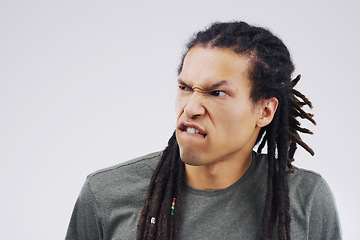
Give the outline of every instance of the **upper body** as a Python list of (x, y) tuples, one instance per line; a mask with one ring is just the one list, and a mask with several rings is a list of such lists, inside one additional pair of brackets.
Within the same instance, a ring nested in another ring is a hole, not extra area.
[[(146, 189), (156, 166), (160, 159), (161, 152), (157, 152), (94, 173), (88, 176), (75, 207), (68, 231), (66, 239), (81, 239), (85, 240), (100, 239), (136, 239), (136, 228), (145, 197)], [(259, 239), (261, 225), (262, 209), (264, 208), (267, 173), (266, 155), (253, 153), (251, 165), (242, 177), (232, 185), (225, 189), (219, 190), (199, 190), (186, 186), (184, 190), (185, 193), (182, 200), (182, 220), (180, 230), (180, 239)], [(320, 175), (306, 170), (296, 168), (294, 173), (288, 175), (291, 207), (291, 233), (292, 239), (341, 239), (338, 216), (332, 194), (327, 184)]]
[[(313, 155), (313, 150), (300, 138), (300, 133), (312, 133), (308, 129), (302, 128), (298, 118), (306, 119), (315, 124), (312, 114), (304, 111), (303, 106), (313, 107), (311, 102), (294, 87), (300, 79), (300, 75), (293, 80), (291, 76), (294, 68), (288, 49), (280, 39), (264, 28), (249, 25), (243, 22), (215, 23), (203, 31), (198, 32), (187, 45), (187, 50), (181, 61), (178, 73), (178, 93), (176, 99), (176, 130), (161, 155), (153, 155), (110, 169), (98, 172), (89, 177), (78, 200), (69, 230), (69, 238), (77, 234), (77, 229), (89, 239), (136, 238), (140, 240), (151, 239), (216, 239), (220, 238), (267, 239), (277, 238), (281, 240), (300, 239), (339, 239), (339, 229), (335, 207), (329, 190), (322, 178), (315, 174), (294, 168), (292, 164), (297, 146), (301, 146)], [(257, 143), (259, 153), (267, 145), (267, 157), (254, 156), (253, 149)]]

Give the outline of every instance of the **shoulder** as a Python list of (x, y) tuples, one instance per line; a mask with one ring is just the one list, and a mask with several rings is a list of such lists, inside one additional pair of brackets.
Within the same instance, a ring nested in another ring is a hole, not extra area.
[[(292, 227), (295, 233), (300, 234), (305, 226), (309, 227), (306, 231), (310, 239), (341, 239), (341, 234), (340, 223), (334, 197), (332, 192), (326, 180), (319, 174), (315, 172), (299, 168), (295, 168), (295, 172), (291, 174), (288, 174), (289, 194), (291, 207), (292, 223)], [(303, 235), (299, 236), (295, 239), (303, 239)]]
[(296, 172), (287, 174), (288, 179), (288, 183), (290, 196), (294, 206), (297, 203), (304, 206), (311, 207), (317, 202), (333, 201), (333, 196), (329, 186), (324, 178), (318, 173), (313, 171), (300, 168), (294, 167)]
[[(122, 234), (129, 234), (136, 231), (136, 221), (138, 215), (142, 208), (146, 190), (152, 175), (161, 157), (162, 152), (156, 152), (110, 167), (94, 172), (88, 176), (75, 205), (68, 230), (66, 239), (94, 239), (104, 233), (111, 233), (117, 229), (121, 230)], [(135, 226), (135, 228), (129, 228), (129, 226)], [(121, 239), (129, 239), (127, 236)]]
[[(300, 168), (294, 167), (295, 171), (286, 175), (289, 189), (289, 194), (290, 200), (292, 205), (303, 209), (307, 207), (311, 207), (315, 202), (328, 201), (330, 202), (333, 201), (333, 196), (331, 191), (325, 179), (318, 173), (313, 171)], [(256, 163), (258, 169), (258, 175), (263, 175), (265, 170), (267, 172), (267, 154), (257, 154), (256, 157), (257, 162)]]
[(127, 161), (110, 167), (99, 170), (87, 176), (86, 183), (92, 192), (100, 197), (103, 196), (108, 196), (116, 193), (120, 191), (124, 193), (128, 190), (131, 191), (141, 187), (141, 191), (146, 188), (157, 165), (161, 157), (162, 153), (160, 150), (160, 152), (156, 152)]
[[(294, 167), (295, 171), (286, 175), (289, 189), (290, 207), (292, 235), (292, 238), (297, 239), (341, 239), (341, 232), (339, 219), (334, 197), (329, 186), (324, 178), (318, 173), (310, 170)], [(267, 154), (258, 154), (256, 164), (260, 170), (257, 171), (256, 179), (262, 179), (262, 183), (266, 183), (266, 178), (262, 176), (266, 175), (267, 165)]]
[(304, 214), (307, 216), (307, 219), (314, 219), (319, 218), (320, 215), (328, 221), (337, 219), (337, 211), (334, 197), (332, 192), (328, 184), (324, 178), (318, 173), (312, 171), (299, 168), (295, 168), (295, 172), (289, 175), (288, 173), (289, 195), (293, 210), (298, 216)]
[[(328, 190), (328, 186), (326, 182), (322, 176), (318, 173), (313, 171), (300, 168), (294, 167), (295, 171), (286, 175), (288, 183), (290, 194), (295, 194), (296, 196), (301, 198), (315, 193), (319, 190), (323, 189), (324, 191)], [(252, 153), (256, 156), (255, 166), (257, 175), (256, 179), (262, 178), (262, 179), (266, 180), (266, 176), (268, 167), (267, 160), (267, 154)]]
[(325, 191), (330, 192), (329, 186), (328, 185), (324, 178), (318, 173), (313, 171), (300, 168), (294, 167), (295, 170), (294, 173), (289, 173), (288, 176), (288, 180), (289, 188), (290, 192), (296, 192), (296, 193), (299, 197), (307, 195), (318, 194), (319, 194)]
[(96, 171), (88, 176), (88, 178), (101, 178), (103, 177), (116, 175), (120, 173), (127, 173), (135, 171), (154, 170), (156, 166), (156, 165), (160, 159), (163, 151), (159, 151), (135, 158), (125, 162), (106, 168)]
[(320, 174), (316, 172), (296, 167), (294, 167), (294, 173), (290, 173), (286, 176), (288, 176), (289, 185), (296, 187), (301, 186), (311, 188), (315, 186), (315, 185), (322, 184), (324, 180)]

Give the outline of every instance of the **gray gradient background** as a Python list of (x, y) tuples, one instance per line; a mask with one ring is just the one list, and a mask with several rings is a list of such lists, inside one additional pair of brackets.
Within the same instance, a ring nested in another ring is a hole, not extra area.
[(340, 214), (345, 239), (357, 239), (360, 225), (358, 220), (360, 199), (359, 186), (360, 181), (358, 145), (359, 129), (359, 96), (360, 32), (359, 1), (304, 1), (300, 4), (293, 1), (183, 1), (176, 3), (161, 1), (124, 3), (119, 1), (9, 1), (0, 0), (0, 159), (1, 163), (0, 186), (1, 239), (63, 239), (74, 204), (87, 174), (99, 169), (154, 151), (163, 149), (175, 126), (174, 100), (176, 91), (176, 70), (185, 43), (191, 34), (216, 20), (243, 20), (270, 28), (282, 38), (291, 51), (296, 67), (295, 73), (301, 73), (303, 77), (298, 87), (312, 100), (318, 125), (313, 129), (316, 135), (303, 137), (317, 152), (313, 158), (300, 148), (296, 156), (296, 165), (319, 172), (326, 178), (334, 193)]

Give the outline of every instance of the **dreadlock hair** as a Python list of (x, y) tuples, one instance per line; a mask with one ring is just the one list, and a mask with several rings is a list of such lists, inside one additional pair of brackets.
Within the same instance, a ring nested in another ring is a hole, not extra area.
[[(285, 174), (294, 172), (292, 164), (297, 145), (301, 146), (313, 156), (313, 150), (301, 140), (299, 133), (313, 134), (308, 129), (300, 127), (300, 122), (296, 119), (299, 117), (308, 120), (314, 124), (313, 115), (304, 111), (302, 107), (306, 105), (312, 108), (311, 102), (302, 94), (293, 88), (300, 79), (300, 74), (292, 81), (291, 77), (294, 67), (287, 48), (280, 39), (264, 28), (252, 26), (244, 22), (230, 22), (228, 23), (214, 23), (208, 28), (195, 34), (187, 45), (187, 50), (182, 58), (178, 71), (181, 72), (184, 59), (186, 54), (192, 47), (199, 46), (225, 49), (229, 49), (240, 55), (247, 56), (250, 60), (249, 78), (252, 84), (250, 97), (254, 103), (262, 99), (277, 98), (279, 102), (277, 110), (271, 123), (261, 129), (256, 142), (259, 154), (267, 144), (268, 164), (267, 191), (262, 223), (261, 239), (271, 239), (274, 231), (275, 222), (277, 221), (279, 240), (291, 239), (290, 233), (289, 190)], [(177, 239), (179, 231), (179, 224), (181, 217), (181, 194), (184, 183), (184, 165), (179, 156), (179, 149), (175, 135), (173, 133), (153, 175), (147, 191), (145, 203), (138, 224), (137, 239)], [(170, 214), (172, 199), (176, 197), (176, 215)]]

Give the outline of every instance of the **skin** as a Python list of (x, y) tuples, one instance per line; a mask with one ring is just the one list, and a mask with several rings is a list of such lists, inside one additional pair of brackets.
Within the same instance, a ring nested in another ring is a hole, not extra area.
[[(255, 104), (250, 98), (251, 86), (248, 72), (250, 64), (249, 58), (235, 53), (227, 49), (196, 46), (189, 50), (185, 57), (182, 70), (178, 80), (179, 89), (176, 101), (177, 123), (176, 135), (179, 146), (181, 159), (185, 163), (186, 183), (193, 188), (204, 190), (214, 190), (228, 187), (240, 179), (249, 167), (252, 161), (251, 153), (260, 129), (271, 122), (279, 101), (275, 98), (261, 100)], [(185, 130), (190, 127), (190, 133)], [(195, 129), (200, 132), (194, 133)]]

